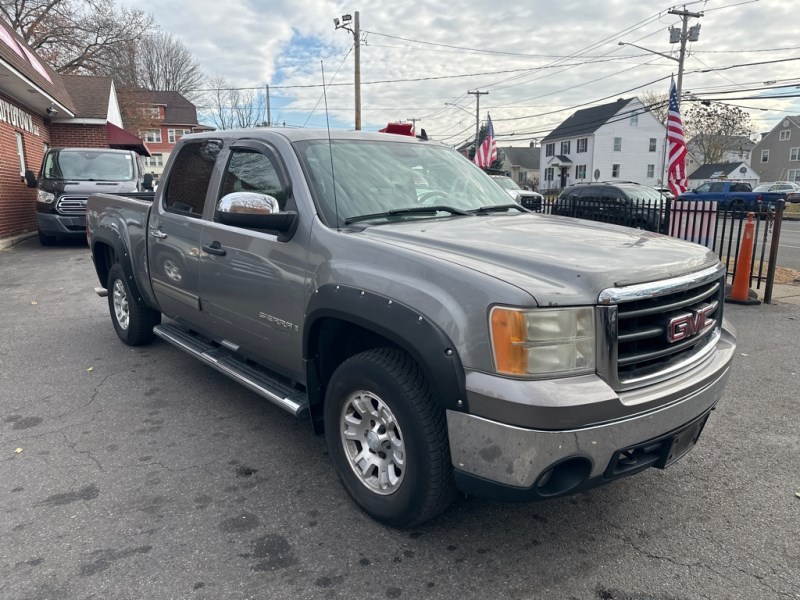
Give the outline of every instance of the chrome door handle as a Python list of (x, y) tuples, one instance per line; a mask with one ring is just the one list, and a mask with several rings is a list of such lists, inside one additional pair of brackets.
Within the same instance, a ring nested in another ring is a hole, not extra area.
[(160, 239), (164, 239), (168, 237), (168, 234), (164, 233), (162, 230), (158, 229), (150, 229), (150, 235), (156, 238)]

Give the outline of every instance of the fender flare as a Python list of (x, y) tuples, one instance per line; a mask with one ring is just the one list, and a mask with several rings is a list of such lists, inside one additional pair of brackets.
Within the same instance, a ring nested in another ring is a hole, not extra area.
[[(118, 262), (121, 266), (126, 277), (131, 291), (139, 301), (149, 305), (141, 292), (133, 271), (132, 261), (130, 259), (130, 250), (125, 241), (120, 235), (118, 231), (110, 227), (100, 227), (92, 234), (91, 245), (92, 256), (96, 272), (102, 286), (105, 287), (108, 282), (101, 277), (101, 272), (100, 267), (95, 259), (95, 244), (102, 243), (112, 248)], [(109, 263), (108, 267), (109, 269), (114, 265)]]
[[(415, 310), (384, 295), (345, 285), (327, 284), (316, 290), (308, 305), (303, 337), (303, 355), (307, 370), (313, 369), (316, 349), (312, 345), (317, 329), (315, 325), (328, 317), (351, 323), (386, 338), (405, 351), (417, 362), (431, 388), (435, 401), (445, 409), (467, 411), (465, 373), (457, 350), (447, 334), (437, 325)], [(309, 373), (309, 381), (318, 381), (317, 373)]]

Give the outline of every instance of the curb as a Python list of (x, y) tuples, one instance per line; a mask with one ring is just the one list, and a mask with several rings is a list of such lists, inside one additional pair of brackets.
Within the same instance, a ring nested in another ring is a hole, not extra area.
[(20, 243), (37, 235), (37, 231), (32, 231), (8, 238), (0, 239), (0, 250), (4, 250)]

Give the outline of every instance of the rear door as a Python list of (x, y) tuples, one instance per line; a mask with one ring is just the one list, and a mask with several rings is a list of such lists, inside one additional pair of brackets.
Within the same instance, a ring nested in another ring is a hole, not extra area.
[[(284, 373), (301, 376), (297, 357), (301, 356), (301, 331), (305, 301), (308, 229), (301, 226), (291, 238), (283, 241), (276, 234), (222, 224), (214, 217), (205, 224), (202, 233), (200, 275), (202, 304), (211, 333), (229, 348), (238, 347), (243, 354)], [(229, 193), (248, 191), (271, 196), (278, 200), (279, 211), (296, 210), (287, 173), (278, 153), (269, 144), (253, 141), (242, 141), (232, 146), (214, 202), (215, 210), (220, 199)]]
[(187, 143), (182, 146), (167, 172), (167, 178), (157, 203), (152, 210), (147, 232), (150, 275), (154, 294), (163, 313), (172, 318), (202, 329), (203, 321), (200, 311), (199, 266), (204, 207), (214, 175), (215, 162), (221, 148), (221, 142), (214, 140), (201, 140)]

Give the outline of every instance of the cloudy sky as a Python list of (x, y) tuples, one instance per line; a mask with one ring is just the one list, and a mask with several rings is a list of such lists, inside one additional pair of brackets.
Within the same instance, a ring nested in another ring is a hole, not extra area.
[[(322, 0), (169, 0), (127, 0), (124, 4), (152, 13), (163, 30), (181, 39), (209, 75), (224, 75), (233, 86), (262, 89), (269, 83), (272, 120), (288, 126), (325, 127), (321, 62), (329, 85), (327, 97), (332, 127), (353, 129), (353, 34), (334, 28), (333, 18), (360, 11), (363, 130), (376, 130), (390, 121), (418, 119), (417, 128), (425, 128), (431, 137), (456, 145), (474, 135), (476, 101), (467, 91), (489, 91), (480, 98), (482, 120), (490, 112), (501, 145), (524, 145), (541, 138), (576, 109), (649, 91), (667, 93), (670, 75), (677, 72), (677, 61), (617, 43), (623, 41), (677, 57), (678, 44), (670, 44), (668, 29), (681, 21), (667, 12), (675, 5), (655, 0), (596, 0), (452, 2), (441, 0), (363, 0), (356, 4)], [(688, 45), (683, 89), (698, 96), (747, 108), (756, 132), (768, 131), (786, 114), (800, 115), (800, 98), (765, 99), (761, 97), (800, 94), (800, 42), (797, 37), (796, 0), (706, 0), (686, 3), (686, 10), (701, 12), (699, 41)]]

